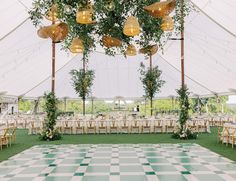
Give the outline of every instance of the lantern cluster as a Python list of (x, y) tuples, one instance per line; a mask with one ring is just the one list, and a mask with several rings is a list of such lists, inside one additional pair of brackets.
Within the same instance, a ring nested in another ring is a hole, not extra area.
[[(55, 3), (46, 14), (45, 18), (53, 22), (51, 26), (47, 26), (41, 27), (38, 31), (38, 35), (42, 38), (51, 38), (54, 43), (58, 43), (65, 39), (68, 33), (68, 25), (65, 23), (59, 22), (58, 15), (58, 7)], [(172, 31), (174, 28), (174, 24), (173, 20), (169, 15), (174, 9), (176, 5), (176, 0), (167, 0), (165, 1), (157, 2), (143, 8), (152, 16), (156, 18), (161, 18), (162, 20), (161, 29), (164, 31)], [(138, 19), (134, 16), (129, 16), (124, 24), (123, 30), (123, 34), (127, 36), (132, 37), (139, 35), (141, 31), (140, 25)], [(93, 9), (90, 3), (85, 9), (79, 9), (76, 13), (76, 22), (80, 24), (91, 24), (96, 23), (93, 16)], [(119, 47), (122, 45), (122, 41), (116, 38), (110, 36), (104, 35), (101, 41), (106, 48)], [(73, 39), (69, 48), (72, 53), (84, 53), (84, 48), (83, 41), (78, 37)], [(140, 49), (140, 53), (148, 54), (152, 55), (157, 52), (157, 45), (150, 45), (150, 46)], [(130, 44), (127, 48), (125, 52), (126, 56), (133, 56), (137, 54), (136, 49), (134, 45)], [(105, 8), (109, 11), (114, 10), (115, 4), (112, 0), (108, 0), (106, 4), (105, 3)], [(65, 12), (71, 12), (71, 8), (66, 7), (67, 11)]]

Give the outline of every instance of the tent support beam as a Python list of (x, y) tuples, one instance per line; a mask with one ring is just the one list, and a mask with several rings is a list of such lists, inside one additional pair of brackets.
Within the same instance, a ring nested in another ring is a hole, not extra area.
[(181, 0), (181, 84), (182, 88), (184, 88), (185, 82), (185, 76), (184, 61), (184, 0)]
[[(55, 62), (56, 54), (55, 56), (56, 52), (55, 47), (55, 43), (52, 39), (52, 77), (51, 81), (52, 79), (51, 86), (51, 92), (54, 93), (55, 93)], [(55, 23), (54, 18), (53, 17), (52, 24), (53, 26)]]
[(51, 88), (51, 92), (55, 93), (55, 44), (56, 43), (52, 42), (52, 79)]

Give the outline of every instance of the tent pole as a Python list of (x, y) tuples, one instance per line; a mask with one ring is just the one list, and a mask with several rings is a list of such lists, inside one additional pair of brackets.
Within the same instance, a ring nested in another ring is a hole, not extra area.
[(185, 73), (184, 66), (184, 0), (182, 0), (180, 1), (181, 5), (181, 84), (182, 88), (184, 88), (185, 82), (184, 71)]
[[(85, 57), (83, 54), (83, 69), (84, 79), (85, 77), (86, 70), (85, 67)], [(86, 99), (84, 95), (83, 100), (83, 116), (85, 116), (85, 108), (86, 110), (85, 105), (85, 99)]]
[[(52, 77), (51, 88), (51, 92), (54, 93), (55, 93), (55, 52), (56, 54), (55, 49), (55, 43), (52, 39)], [(55, 23), (54, 19), (52, 22), (52, 25), (56, 24)]]

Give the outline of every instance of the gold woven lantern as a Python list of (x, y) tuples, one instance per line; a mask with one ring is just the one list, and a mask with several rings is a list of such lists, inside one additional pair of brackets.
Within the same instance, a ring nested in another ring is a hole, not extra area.
[(139, 52), (143, 54), (152, 55), (153, 55), (157, 52), (158, 48), (159, 47), (155, 44), (156, 45), (149, 45), (146, 47), (140, 49)]
[(97, 22), (93, 20), (93, 12), (92, 5), (91, 7), (80, 11), (78, 10), (76, 14), (76, 19), (77, 23), (84, 24), (92, 24)]
[(140, 32), (140, 26), (137, 18), (133, 16), (130, 16), (126, 21), (123, 29), (123, 33), (128, 36), (135, 36), (139, 34)]
[(122, 45), (122, 41), (116, 38), (115, 38), (108, 36), (103, 36), (102, 41), (105, 47), (106, 46), (108, 48), (114, 47), (118, 47)]
[(127, 56), (135, 56), (137, 53), (136, 49), (134, 45), (130, 44), (130, 46), (129, 44), (125, 53)]
[(151, 16), (159, 18), (162, 17), (168, 16), (174, 9), (176, 5), (176, 0), (165, 0), (167, 1), (158, 2), (145, 7), (143, 8), (147, 11), (148, 11)]
[(49, 26), (45, 27), (49, 37), (51, 38), (54, 43), (58, 43), (66, 38), (66, 37), (68, 33), (68, 25), (65, 23), (59, 23)]
[(168, 16), (164, 17), (162, 21), (161, 28), (163, 31), (172, 31), (174, 28), (174, 23), (172, 18)]
[(78, 38), (75, 38), (73, 39), (70, 47), (69, 48), (72, 53), (83, 53), (84, 49), (84, 47), (83, 43), (81, 39), (77, 37)]
[(45, 39), (49, 38), (48, 32), (46, 27), (41, 27), (37, 32), (38, 36), (41, 38)]
[(53, 5), (52, 6), (48, 12), (46, 16), (46, 20), (47, 19), (54, 22), (58, 21), (58, 17), (57, 19), (58, 13), (58, 5), (55, 4)]

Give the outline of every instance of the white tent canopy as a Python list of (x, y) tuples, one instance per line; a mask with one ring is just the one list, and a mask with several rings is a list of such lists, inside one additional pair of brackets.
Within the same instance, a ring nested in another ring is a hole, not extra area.
[[(236, 89), (236, 79), (234, 78), (236, 70), (236, 5), (232, 0), (192, 0), (198, 11), (192, 13), (186, 18), (185, 35), (185, 69), (186, 83), (192, 95), (207, 96), (217, 94), (222, 95), (233, 94), (232, 89)], [(38, 97), (43, 95), (45, 91), (50, 91), (51, 77), (51, 41), (40, 39), (36, 33), (36, 29), (28, 18), (27, 9), (31, 7), (32, 0), (2, 0), (0, 10), (0, 24), (1, 28), (0, 35), (0, 92), (7, 91), (7, 95), (31, 97)], [(110, 57), (99, 51), (92, 53), (89, 59), (89, 69), (95, 70), (95, 80), (92, 89), (92, 96), (102, 99), (111, 99), (116, 96), (120, 96), (130, 99), (141, 98), (144, 94), (139, 73), (140, 62), (144, 62), (148, 66), (148, 61), (141, 55), (125, 58), (119, 55), (114, 57)], [(153, 57), (153, 64), (158, 66), (163, 72), (162, 79), (166, 81), (165, 85), (162, 87), (161, 92), (157, 94), (157, 98), (165, 98), (171, 96), (176, 96), (176, 91), (180, 86), (180, 41), (175, 41), (169, 40), (164, 49), (164, 55), (161, 52)], [(71, 69), (82, 68), (81, 55), (73, 56), (61, 50), (61, 45), (57, 45), (56, 58), (56, 96), (63, 97), (77, 98), (72, 86), (69, 73)]]

